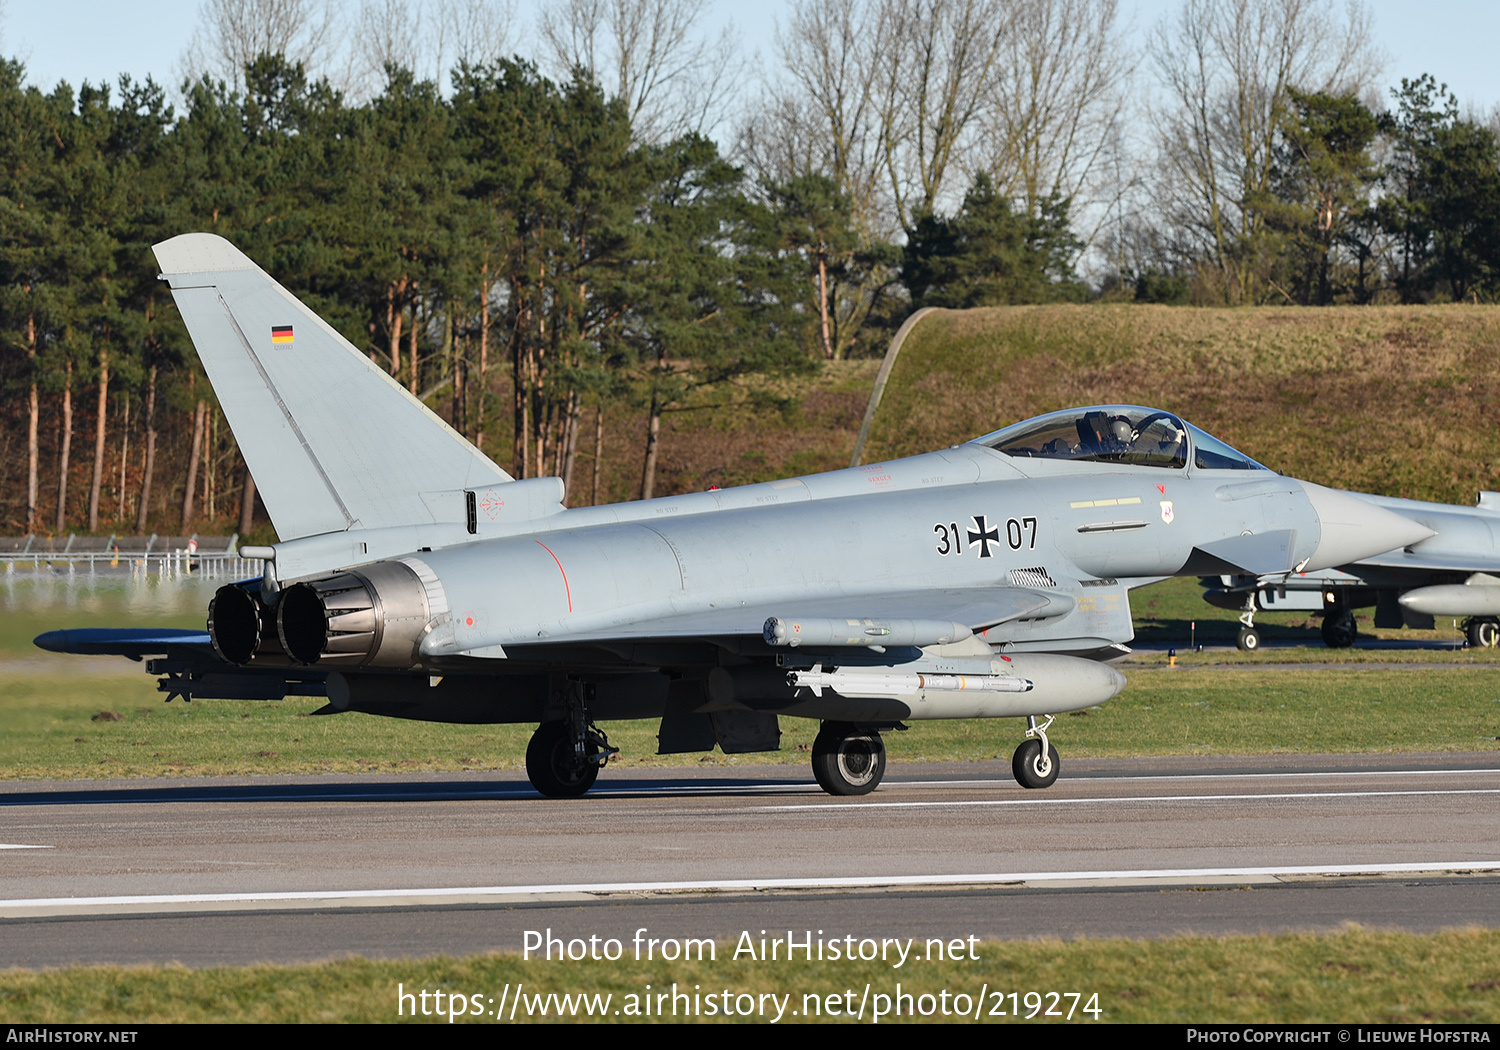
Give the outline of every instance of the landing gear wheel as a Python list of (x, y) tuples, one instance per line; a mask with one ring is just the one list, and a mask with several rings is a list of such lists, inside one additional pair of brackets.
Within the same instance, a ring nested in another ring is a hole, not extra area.
[(1253, 652), (1259, 649), (1261, 640), (1258, 629), (1246, 627), (1240, 630), (1237, 637), (1236, 644), (1238, 649), (1245, 652)]
[(586, 744), (586, 762), (579, 764), (567, 721), (543, 722), (534, 733), (527, 748), (526, 765), (528, 776), (533, 786), (544, 796), (556, 798), (571, 798), (583, 796), (595, 783), (599, 770), (598, 760), (599, 748), (591, 735)]
[(869, 794), (878, 786), (885, 772), (886, 758), (882, 736), (877, 730), (863, 729), (848, 723), (824, 722), (814, 742), (812, 756), (812, 770), (818, 783), (828, 794), (848, 796)]
[(1487, 618), (1471, 618), (1465, 625), (1465, 632), (1471, 647), (1476, 648), (1495, 648), (1500, 642), (1500, 621)]
[(1012, 763), (1015, 779), (1023, 788), (1038, 789), (1050, 787), (1057, 779), (1060, 768), (1060, 760), (1056, 749), (1049, 742), (1043, 749), (1043, 742), (1038, 739), (1027, 739), (1020, 744), (1014, 754)]
[(1358, 637), (1356, 623), (1352, 611), (1345, 609), (1336, 609), (1325, 614), (1321, 629), (1323, 641), (1330, 648), (1346, 648), (1351, 646)]

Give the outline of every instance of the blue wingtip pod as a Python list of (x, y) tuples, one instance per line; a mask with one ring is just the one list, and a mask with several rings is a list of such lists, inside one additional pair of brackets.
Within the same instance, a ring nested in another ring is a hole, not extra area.
[(69, 647), (69, 636), (72, 632), (65, 630), (55, 630), (41, 634), (34, 639), (34, 644), (41, 649), (59, 653), (69, 653), (74, 651)]
[(51, 652), (85, 655), (121, 655), (137, 657), (145, 653), (165, 653), (169, 648), (183, 646), (207, 646), (211, 644), (208, 632), (188, 629), (156, 628), (84, 628), (49, 631), (36, 637), (33, 644)]

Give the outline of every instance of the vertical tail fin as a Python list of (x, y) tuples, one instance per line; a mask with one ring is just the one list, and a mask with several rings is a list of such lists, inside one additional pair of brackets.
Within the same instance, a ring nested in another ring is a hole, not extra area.
[(513, 480), (226, 240), (213, 234), (184, 234), (153, 246), (155, 255), (281, 540), (338, 531), (465, 520), (465, 491)]

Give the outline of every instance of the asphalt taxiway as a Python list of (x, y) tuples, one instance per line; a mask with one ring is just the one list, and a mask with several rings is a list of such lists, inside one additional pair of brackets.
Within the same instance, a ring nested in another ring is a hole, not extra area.
[(0, 787), (0, 923), (4, 965), (33, 967), (95, 962), (179, 962), (190, 965), (313, 960), (349, 954), (390, 957), (521, 949), (524, 930), (554, 929), (555, 935), (736, 937), (744, 929), (824, 930), (830, 935), (941, 937), (1148, 936), (1338, 928), (1345, 923), (1420, 931), (1500, 921), (1500, 754), (1065, 760), (1063, 777), (1050, 791), (1024, 791), (1000, 762), (893, 767), (880, 791), (862, 799), (834, 799), (819, 792), (799, 768), (785, 766), (605, 772), (594, 792), (582, 800), (545, 800), (515, 776), (323, 777), (8, 784)]

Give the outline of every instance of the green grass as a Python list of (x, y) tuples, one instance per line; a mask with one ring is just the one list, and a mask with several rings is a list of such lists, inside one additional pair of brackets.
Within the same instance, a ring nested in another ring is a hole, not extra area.
[[(10, 1024), (198, 1022), (395, 1022), (398, 992), (442, 991), (491, 1012), (521, 984), (526, 993), (609, 994), (604, 1022), (641, 1020), (629, 1015), (631, 996), (638, 1005), (648, 983), (654, 992), (688, 991), (787, 996), (785, 1021), (802, 1021), (812, 997), (859, 1004), (868, 983), (871, 996), (863, 1018), (868, 1024), (879, 994), (934, 995), (921, 1008), (938, 1008), (937, 993), (966, 994), (971, 1005), (985, 988), (982, 1021), (1012, 1023), (1010, 991), (1027, 1014), (1027, 992), (1081, 992), (1080, 999), (1036, 997), (1034, 1009), (1081, 1007), (1095, 1002), (1105, 1022), (1323, 1022), (1489, 1024), (1500, 1020), (1500, 931), (1469, 929), (1422, 936), (1350, 928), (1334, 934), (1211, 938), (1176, 937), (1152, 941), (1108, 940), (985, 942), (976, 946), (977, 961), (915, 962), (894, 970), (888, 963), (731, 960), (733, 945), (719, 944), (716, 961), (660, 963), (616, 962), (527, 962), (517, 954), (393, 961), (347, 960), (309, 965), (188, 970), (180, 967), (73, 967), (39, 973), (0, 971), (0, 1008)], [(403, 1019), (444, 1024), (445, 1016)], [(1056, 1023), (1065, 1018), (1040, 1016), (1035, 1020)], [(1075, 1011), (1074, 1023), (1092, 1022)]]
[[(392, 719), (353, 713), (313, 717), (322, 701), (300, 698), (272, 702), (215, 700), (163, 704), (149, 675), (35, 673), (10, 675), (0, 685), (0, 775), (10, 779), (85, 779), (157, 776), (521, 770), (532, 725), (460, 726)], [(1224, 754), (1479, 750), (1500, 748), (1500, 673), (1465, 667), (1383, 672), (1372, 668), (1281, 670), (1246, 668), (1143, 667), (1129, 670), (1126, 693), (1106, 704), (1059, 718), (1051, 736), (1066, 758), (1172, 754)], [(1018, 719), (912, 722), (908, 732), (887, 734), (888, 754), (894, 762), (965, 761), (1009, 757), (1023, 734)], [(768, 754), (727, 756), (720, 753), (656, 756), (656, 722), (604, 723), (612, 743), (621, 748), (619, 769), (778, 763), (805, 766), (817, 723), (809, 719), (782, 719), (782, 750)]]

